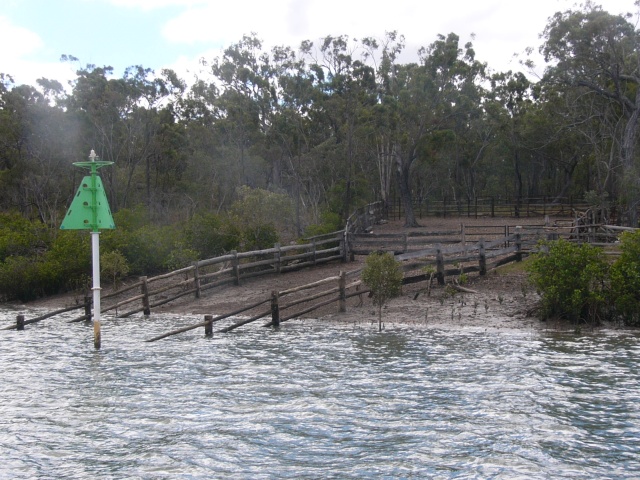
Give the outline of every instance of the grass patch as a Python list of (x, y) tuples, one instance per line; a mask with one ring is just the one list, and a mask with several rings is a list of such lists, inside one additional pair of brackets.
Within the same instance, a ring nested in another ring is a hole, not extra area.
[(498, 275), (521, 274), (526, 274), (526, 266), (530, 261), (531, 257), (527, 256), (520, 262), (512, 262), (508, 264), (501, 266), (493, 270), (494, 274)]

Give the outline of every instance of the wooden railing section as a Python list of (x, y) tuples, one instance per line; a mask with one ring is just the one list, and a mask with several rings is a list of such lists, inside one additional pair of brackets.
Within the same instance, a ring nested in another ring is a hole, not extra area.
[[(415, 232), (400, 234), (382, 234), (370, 233), (373, 225), (380, 222), (384, 208), (380, 201), (356, 211), (349, 219), (345, 230), (307, 239), (306, 243), (282, 246), (277, 244), (271, 249), (247, 252), (232, 252), (222, 256), (197, 262), (187, 267), (155, 277), (141, 277), (139, 281), (102, 297), (104, 301), (103, 312), (113, 311), (117, 317), (124, 318), (139, 313), (150, 314), (152, 309), (188, 295), (198, 298), (207, 290), (228, 284), (240, 284), (243, 280), (266, 274), (276, 274), (333, 261), (347, 262), (356, 255), (366, 255), (375, 251), (393, 252), (405, 273), (405, 284), (436, 277), (440, 284), (444, 284), (446, 276), (475, 272), (484, 275), (487, 270), (512, 261), (517, 261), (532, 250), (541, 239), (552, 240), (561, 238), (577, 242), (587, 242), (597, 245), (610, 245), (617, 240), (621, 232), (637, 229), (606, 225), (576, 225), (572, 223), (538, 224), (514, 226), (461, 225), (459, 231)], [(186, 331), (203, 325), (208, 332), (214, 322), (241, 314), (269, 303), (269, 307), (220, 331), (229, 331), (269, 315), (273, 317), (268, 325), (276, 325), (334, 302), (344, 305), (344, 299), (352, 295), (361, 295), (365, 290), (347, 293), (348, 290), (360, 287), (358, 279), (347, 286), (344, 283), (346, 276), (357, 276), (361, 270), (353, 270), (342, 278), (332, 277), (311, 284), (280, 292), (273, 292), (271, 297), (237, 311), (213, 317), (209, 315), (203, 323), (180, 330)], [(91, 319), (91, 298), (86, 295), (82, 303), (27, 320), (20, 314), (16, 323), (4, 329), (23, 329), (25, 325), (77, 309), (84, 309), (84, 314), (70, 322)], [(337, 280), (339, 285), (326, 291), (307, 294), (302, 298), (280, 305), (280, 298)], [(280, 312), (324, 297), (329, 297), (300, 311), (283, 317)]]
[[(273, 291), (269, 297), (231, 312), (217, 316), (205, 315), (204, 322), (191, 325), (165, 333), (150, 339), (146, 342), (152, 342), (195, 329), (204, 327), (205, 336), (213, 335), (213, 324), (227, 318), (241, 315), (248, 316), (219, 330), (220, 333), (226, 333), (253, 322), (269, 318), (263, 327), (277, 326), (289, 320), (297, 318), (328, 305), (337, 304), (337, 312), (346, 312), (346, 299), (368, 293), (369, 289), (361, 289), (361, 282), (358, 278), (347, 283), (347, 278), (359, 275), (360, 269), (349, 272), (341, 272), (336, 276), (330, 277), (308, 284), (281, 291)], [(283, 315), (283, 311), (307, 304), (293, 313)], [(283, 297), (292, 298), (286, 303), (281, 302)], [(335, 285), (326, 290), (326, 285)]]

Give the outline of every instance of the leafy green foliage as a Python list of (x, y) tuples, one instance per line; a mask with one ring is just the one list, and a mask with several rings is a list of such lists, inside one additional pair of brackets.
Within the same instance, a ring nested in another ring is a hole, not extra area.
[(201, 213), (193, 216), (186, 224), (184, 228), (185, 241), (189, 248), (197, 252), (197, 256), (202, 259), (211, 258), (229, 251), (238, 249), (240, 242), (242, 233), (239, 227), (227, 218), (213, 213)]
[(395, 260), (392, 254), (387, 252), (382, 254), (378, 253), (373, 253), (367, 256), (361, 276), (363, 283), (370, 289), (373, 302), (378, 308), (379, 325), (380, 329), (382, 324), (381, 319), (381, 314), (382, 308), (389, 299), (399, 295), (401, 290), (403, 277), (403, 273), (399, 265)]
[(305, 237), (312, 237), (335, 232), (342, 229), (342, 222), (339, 214), (334, 212), (326, 211), (321, 214), (320, 217), (321, 223), (309, 225), (305, 230)]
[(177, 270), (185, 267), (193, 263), (198, 260), (198, 252), (185, 246), (183, 243), (179, 243), (174, 246), (174, 248), (168, 256), (165, 267), (171, 271)]
[(612, 265), (610, 274), (611, 280), (611, 286), (616, 312), (626, 325), (636, 326), (640, 325), (640, 230), (634, 233), (626, 232), (621, 236), (621, 246), (622, 254)]
[(541, 251), (535, 255), (527, 265), (530, 280), (542, 296), (542, 313), (545, 318), (555, 316), (575, 321), (598, 321), (608, 316), (608, 290), (607, 279), (609, 267), (601, 249), (585, 244), (579, 245), (562, 240), (540, 244)]
[(64, 231), (59, 234), (49, 250), (41, 251), (37, 249), (26, 255), (9, 255), (0, 262), (0, 293), (7, 298), (25, 301), (30, 300), (46, 295), (55, 294), (85, 284), (86, 275), (90, 268), (90, 247), (89, 236), (84, 232)]
[(23, 255), (36, 255), (46, 250), (50, 245), (52, 241), (52, 236), (50, 231), (47, 226), (40, 222), (32, 222), (18, 214), (0, 213), (0, 261), (10, 256)]
[(100, 255), (100, 262), (101, 272), (108, 276), (112, 283), (113, 288), (117, 290), (119, 280), (127, 276), (129, 272), (129, 266), (125, 257), (119, 251), (115, 250), (116, 251), (107, 252)]
[(101, 250), (105, 252), (118, 251), (126, 258), (132, 274), (145, 275), (161, 272), (166, 268), (169, 256), (173, 250), (175, 245), (180, 243), (183, 233), (175, 226), (166, 226), (149, 224), (142, 208), (124, 209), (114, 214), (114, 221), (116, 225), (116, 230), (106, 230), (101, 233)]
[(230, 217), (242, 231), (242, 250), (248, 250), (269, 247), (278, 242), (279, 233), (283, 234), (285, 238), (293, 236), (293, 204), (289, 196), (262, 189), (243, 186), (238, 188), (236, 193), (238, 198), (232, 205), (229, 213)]

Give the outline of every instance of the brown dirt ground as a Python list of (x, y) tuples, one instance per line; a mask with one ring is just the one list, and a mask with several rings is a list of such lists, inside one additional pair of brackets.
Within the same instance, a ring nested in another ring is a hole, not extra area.
[[(391, 324), (426, 325), (430, 327), (447, 328), (513, 329), (540, 329), (549, 327), (530, 315), (539, 297), (526, 280), (526, 275), (521, 268), (506, 266), (491, 271), (484, 277), (470, 273), (468, 283), (463, 285), (476, 293), (453, 292), (451, 288), (434, 285), (428, 296), (426, 282), (405, 285), (400, 296), (389, 301), (383, 310), (383, 320), (387, 326)], [(154, 309), (152, 313), (195, 314), (223, 314), (270, 297), (273, 290), (279, 291), (338, 275), (340, 271), (349, 272), (363, 267), (365, 257), (359, 255), (354, 262), (344, 263), (337, 262), (280, 274), (267, 275), (246, 280), (239, 286), (229, 285), (205, 291), (200, 299), (196, 300), (189, 296)], [(543, 218), (459, 218), (435, 218), (421, 219), (421, 228), (405, 229), (400, 221), (373, 226), (373, 233), (384, 233), (412, 231), (439, 231), (459, 229), (461, 224), (479, 226), (530, 225), (544, 223)], [(325, 306), (301, 317), (348, 323), (377, 323), (377, 312), (369, 297), (364, 295), (347, 299), (347, 313), (338, 313), (336, 304)], [(66, 295), (58, 297), (52, 297), (29, 303), (26, 307), (57, 308), (75, 303), (80, 299), (80, 295)], [(270, 308), (267, 303), (243, 315), (249, 316)], [(304, 304), (281, 312), (282, 317), (305, 308)], [(320, 288), (326, 290), (337, 286), (337, 281)], [(287, 301), (298, 298), (294, 295), (286, 297)], [(349, 278), (347, 284), (355, 279)]]

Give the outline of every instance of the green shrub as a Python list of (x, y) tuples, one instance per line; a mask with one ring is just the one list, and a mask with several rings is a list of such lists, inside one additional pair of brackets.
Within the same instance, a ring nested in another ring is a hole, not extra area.
[(557, 317), (568, 319), (572, 321), (597, 321), (608, 317), (608, 264), (601, 249), (585, 244), (579, 245), (563, 240), (540, 243), (541, 251), (534, 255), (527, 265), (530, 280), (541, 295), (542, 314), (544, 318)]
[(154, 274), (164, 270), (175, 245), (182, 241), (183, 234), (177, 226), (161, 226), (147, 224), (146, 217), (140, 208), (130, 209), (125, 209), (114, 214), (115, 230), (103, 230), (101, 234), (101, 251), (105, 252), (118, 251), (125, 257), (130, 267), (130, 274), (143, 275)]
[(305, 237), (310, 237), (322, 235), (335, 232), (342, 229), (340, 214), (328, 211), (322, 213), (320, 216), (321, 223), (309, 225), (305, 230)]
[(50, 245), (53, 237), (51, 231), (46, 225), (39, 221), (31, 221), (18, 214), (0, 213), (0, 261), (10, 256), (26, 256), (42, 254)]
[(102, 253), (100, 257), (100, 262), (101, 274), (104, 274), (111, 280), (114, 290), (117, 290), (119, 280), (127, 276), (129, 272), (129, 265), (123, 254), (117, 250), (113, 251)]
[(244, 251), (250, 251), (271, 248), (279, 241), (278, 233), (274, 225), (268, 224), (263, 224), (261, 225), (247, 226), (242, 231), (242, 247)]
[(239, 248), (241, 237), (241, 231), (234, 223), (218, 215), (211, 213), (195, 214), (192, 219), (187, 222), (184, 228), (185, 236), (185, 241), (188, 248), (196, 251), (198, 258), (203, 259), (215, 257)]
[(33, 300), (38, 297), (37, 287), (33, 280), (37, 268), (33, 260), (23, 256), (10, 256), (0, 263), (0, 291), (4, 300), (13, 300), (17, 299), (23, 301)]
[(621, 247), (622, 253), (612, 266), (610, 273), (612, 295), (615, 307), (616, 315), (623, 320), (626, 325), (632, 326), (636, 326), (640, 325), (640, 230), (634, 233), (626, 232), (621, 236)]
[(231, 206), (229, 210), (229, 220), (240, 226), (243, 233), (243, 239), (251, 245), (242, 246), (244, 250), (252, 250), (252, 245), (265, 243), (260, 238), (267, 240), (265, 236), (275, 237), (270, 232), (276, 232), (275, 238), (281, 236), (287, 240), (293, 239), (295, 235), (294, 207), (291, 199), (288, 195), (257, 188), (243, 186), (236, 189), (237, 200)]
[(165, 266), (169, 271), (174, 271), (183, 268), (192, 264), (198, 260), (198, 252), (185, 246), (183, 243), (179, 243), (174, 246), (174, 248), (168, 256)]
[(400, 294), (403, 277), (403, 272), (391, 253), (373, 253), (368, 255), (365, 261), (365, 265), (361, 275), (362, 281), (371, 291), (373, 302), (378, 308), (379, 330), (382, 330), (382, 308), (388, 300)]

